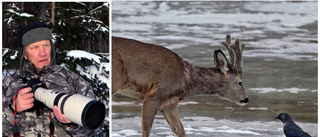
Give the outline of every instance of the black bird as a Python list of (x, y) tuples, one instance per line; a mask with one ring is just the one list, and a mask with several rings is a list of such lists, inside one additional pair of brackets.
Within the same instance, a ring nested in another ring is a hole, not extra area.
[(284, 126), (283, 124), (284, 133), (286, 136), (287, 137), (311, 137), (308, 133), (304, 132), (299, 126), (295, 124), (289, 115), (290, 114), (285, 113), (281, 113), (276, 117), (275, 118), (275, 119), (279, 119), (283, 122)]

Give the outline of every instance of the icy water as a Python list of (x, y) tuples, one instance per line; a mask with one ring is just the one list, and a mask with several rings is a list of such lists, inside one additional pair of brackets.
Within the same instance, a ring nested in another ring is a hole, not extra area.
[[(185, 98), (179, 105), (179, 113), (187, 136), (192, 137), (210, 136), (229, 137), (247, 137), (251, 136), (284, 137), (281, 121), (273, 118), (282, 112), (289, 113), (297, 124), (312, 136), (318, 136), (318, 86), (317, 66), (318, 58), (318, 25), (317, 2), (207, 2), (128, 2), (112, 1), (112, 35), (134, 39), (163, 46), (179, 54), (181, 58), (195, 65), (205, 67), (213, 67), (213, 50), (220, 48), (226, 52), (221, 42), (225, 40), (226, 34), (230, 34), (233, 40), (238, 37), (246, 46), (244, 53), (244, 66), (243, 83), (250, 101), (248, 105), (242, 107), (214, 96), (201, 95)], [(141, 136), (141, 101), (115, 94), (112, 99), (112, 136), (129, 136), (136, 137)], [(158, 112), (150, 136), (174, 136), (162, 115)]]

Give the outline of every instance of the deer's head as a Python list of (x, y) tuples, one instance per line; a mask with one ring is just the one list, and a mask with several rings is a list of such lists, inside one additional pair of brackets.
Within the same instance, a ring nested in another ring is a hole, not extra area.
[(240, 105), (244, 105), (245, 104), (249, 101), (245, 92), (245, 90), (243, 85), (242, 72), (243, 74), (242, 67), (242, 53), (246, 45), (242, 43), (241, 46), (239, 39), (236, 39), (234, 43), (232, 45), (230, 35), (226, 35), (226, 41), (221, 43), (227, 48), (229, 55), (229, 61), (224, 54), (220, 49), (215, 51), (214, 55), (215, 65), (215, 69), (220, 72), (221, 76), (218, 85), (218, 91), (217, 91), (220, 98), (226, 99), (232, 102), (234, 102)]

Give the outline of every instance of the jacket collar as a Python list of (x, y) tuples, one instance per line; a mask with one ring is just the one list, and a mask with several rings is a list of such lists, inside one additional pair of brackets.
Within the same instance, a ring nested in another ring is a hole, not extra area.
[(34, 78), (39, 79), (39, 76), (43, 76), (41, 75), (51, 73), (54, 71), (54, 65), (55, 67), (54, 63), (50, 65), (46, 66), (43, 67), (39, 72), (39, 74), (36, 70), (34, 66), (31, 62), (26, 62), (24, 67), (25, 69), (25, 78), (28, 79)]

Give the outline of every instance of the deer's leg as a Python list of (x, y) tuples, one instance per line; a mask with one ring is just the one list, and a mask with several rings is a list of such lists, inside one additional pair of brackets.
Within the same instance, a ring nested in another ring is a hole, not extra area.
[(142, 119), (142, 123), (143, 137), (148, 137), (156, 114), (161, 104), (159, 100), (160, 99), (158, 99), (154, 97), (146, 97), (143, 102)]
[(166, 119), (166, 120), (170, 126), (172, 131), (179, 137), (185, 137), (185, 132), (182, 124), (179, 117), (178, 110), (178, 106), (179, 98), (175, 97), (170, 99), (169, 100), (162, 104), (159, 110), (164, 116)]

